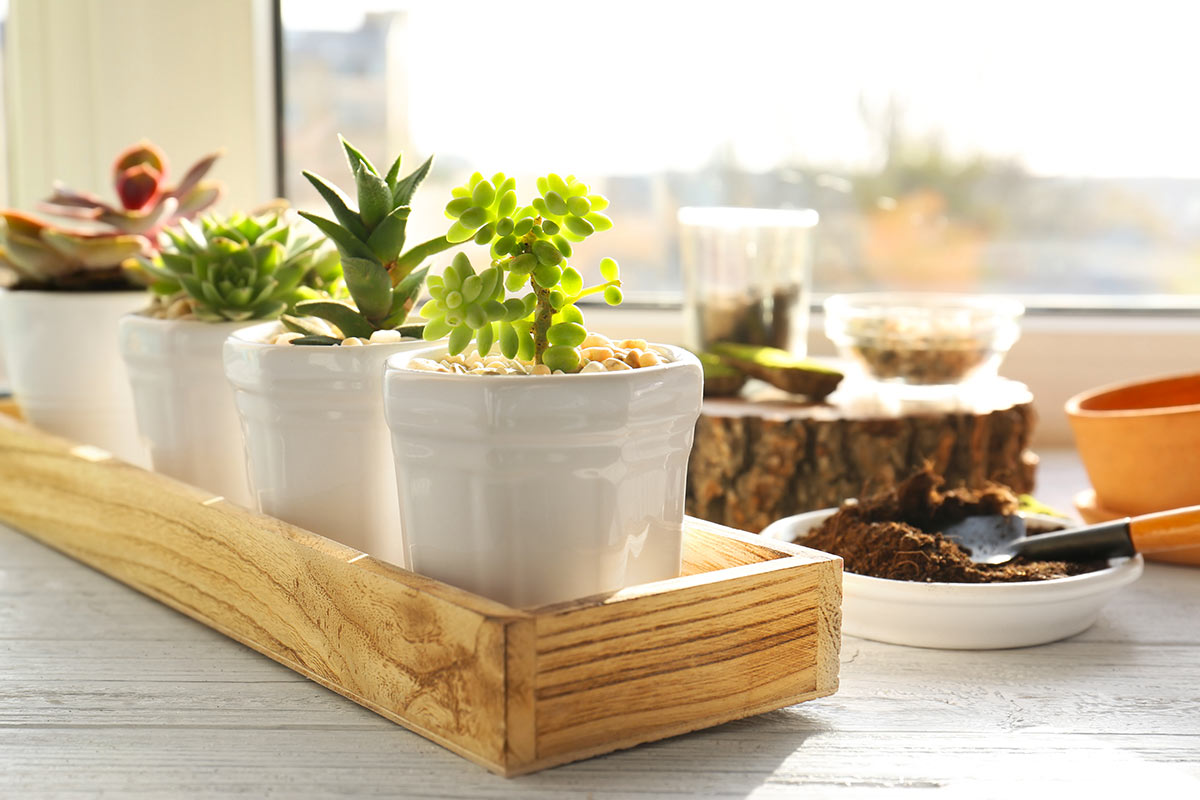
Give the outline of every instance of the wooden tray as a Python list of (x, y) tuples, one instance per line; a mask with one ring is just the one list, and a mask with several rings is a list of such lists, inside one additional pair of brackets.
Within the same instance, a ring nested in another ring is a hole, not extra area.
[(795, 704), (836, 692), (840, 637), (841, 559), (691, 519), (687, 520), (683, 577), (533, 610), (517, 610), (382, 562), (279, 520), (249, 512), (197, 489), (117, 461), (102, 451), (58, 439), (0, 416), (0, 520), (170, 606), (356, 702), (503, 776), (521, 774)]

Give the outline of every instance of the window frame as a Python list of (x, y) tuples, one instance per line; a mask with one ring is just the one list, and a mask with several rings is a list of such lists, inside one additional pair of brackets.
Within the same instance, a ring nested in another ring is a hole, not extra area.
[[(137, 40), (140, 58), (152, 64), (165, 84), (186, 80), (189, 60), (211, 58), (213, 52), (243, 53), (234, 68), (242, 71), (242, 80), (211, 78), (234, 114), (224, 116), (191, 113), (192, 97), (167, 94), (137, 108), (135, 121), (183, 164), (200, 142), (227, 142), (229, 151), (220, 167), (221, 177), (232, 184), (223, 206), (254, 207), (282, 188), (282, 69), (280, 0), (210, 0), (202, 5), (183, 0), (124, 0), (99, 12), (89, 0), (12, 0), (6, 46), (7, 161), (10, 172), (10, 204), (32, 208), (56, 177), (94, 188), (107, 185), (110, 156), (125, 144), (113, 116), (131, 113), (128, 92), (119, 82), (103, 80), (106, 36), (118, 30)], [(1042, 447), (1071, 443), (1070, 432), (1062, 407), (1069, 396), (1090, 387), (1151, 375), (1194, 371), (1200, 346), (1200, 312), (1166, 298), (1160, 309), (1074, 306), (1057, 301), (1051, 309), (1038, 307), (1026, 314), (1022, 337), (1002, 367), (1003, 374), (1031, 386), (1041, 420), (1033, 444)], [(589, 308), (589, 323), (613, 335), (634, 335), (675, 344), (684, 341), (684, 320), (677, 304), (632, 304), (619, 308)], [(190, 37), (136, 36), (171, 3), (173, 14), (187, 15)], [(820, 356), (833, 355), (819, 311), (810, 317), (809, 351)], [(93, 132), (82, 148), (80, 131)], [(53, 58), (53, 68), (47, 68), (41, 58)]]

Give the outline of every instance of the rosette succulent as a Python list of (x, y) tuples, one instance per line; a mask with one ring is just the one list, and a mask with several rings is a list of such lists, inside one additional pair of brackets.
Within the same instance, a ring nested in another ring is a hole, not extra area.
[(178, 185), (170, 186), (166, 183), (169, 172), (167, 159), (161, 150), (148, 141), (144, 140), (127, 149), (117, 156), (112, 169), (114, 186), (121, 206), (110, 205), (94, 195), (69, 189), (61, 184), (55, 184), (53, 195), (40, 205), (43, 210), (61, 216), (90, 220), (107, 225), (122, 233), (152, 236), (158, 229), (172, 225), (179, 219), (193, 217), (210, 207), (219, 199), (223, 188), (219, 182), (203, 180), (220, 155), (220, 151), (211, 153), (191, 165)]
[(16, 210), (0, 211), (3, 222), (3, 244), (0, 248), (0, 267), (10, 274), (17, 288), (80, 290), (93, 290), (131, 288), (131, 283), (121, 264), (127, 259), (151, 251), (151, 243), (145, 236), (105, 232), (76, 231), (55, 226)]
[[(399, 177), (402, 156), (398, 156), (383, 176), (371, 161), (345, 139), (341, 139), (355, 182), (358, 208), (352, 208), (346, 195), (335, 186), (311, 172), (302, 173), (324, 198), (335, 219), (299, 212), (333, 241), (340, 253), (344, 282), (353, 304), (335, 300), (316, 300), (297, 303), (296, 315), (283, 318), (288, 328), (306, 335), (292, 344), (336, 344), (339, 340), (303, 318), (316, 317), (333, 324), (344, 337), (369, 338), (374, 331), (400, 328), (410, 313), (429, 268), (417, 269), (426, 258), (453, 246), (444, 235), (404, 250), (412, 196), (432, 167), (432, 157), (406, 177)], [(405, 331), (419, 335), (419, 329)]]
[(336, 251), (326, 245), (326, 239), (298, 220), (289, 220), (285, 211), (279, 210), (255, 216), (237, 213), (227, 216), (207, 216), (197, 223), (181, 219), (178, 228), (163, 232), (169, 241), (155, 258), (142, 260), (143, 266), (154, 278), (151, 291), (172, 301), (187, 298), (192, 316), (200, 320), (220, 322), (275, 319), (299, 301), (319, 296), (318, 289), (334, 283), (340, 270)]
[(40, 206), (43, 211), (91, 223), (89, 230), (67, 229), (15, 210), (0, 211), (4, 223), (0, 265), (15, 277), (16, 288), (91, 290), (131, 288), (141, 278), (136, 271), (126, 271), (121, 265), (132, 257), (149, 255), (157, 250), (157, 233), (164, 225), (195, 215), (215, 202), (221, 193), (220, 183), (202, 180), (220, 153), (213, 153), (193, 165), (177, 186), (166, 186), (167, 162), (161, 151), (146, 141), (119, 154), (112, 171), (120, 206), (109, 205), (95, 196), (56, 185), (53, 195)]
[(616, 305), (623, 301), (618, 263), (609, 257), (600, 260), (601, 283), (586, 288), (581, 274), (565, 260), (573, 255), (572, 244), (613, 226), (611, 220), (602, 213), (609, 201), (573, 176), (551, 174), (537, 179), (538, 194), (528, 205), (518, 206), (515, 179), (498, 172), (489, 181), (476, 172), (465, 185), (456, 187), (444, 212), (454, 222), (445, 238), (454, 244), (471, 240), (490, 249), (490, 264), (476, 272), (467, 255), (459, 252), (441, 276), (427, 279), (431, 298), (419, 312), (427, 321), (423, 337), (429, 341), (449, 334), (449, 354), (460, 354), (474, 340), (481, 355), (488, 353), (496, 342), (507, 358), (519, 357), (564, 372), (578, 372), (583, 358), (579, 347), (587, 336), (582, 313), (576, 304), (585, 297), (601, 293), (608, 304)]

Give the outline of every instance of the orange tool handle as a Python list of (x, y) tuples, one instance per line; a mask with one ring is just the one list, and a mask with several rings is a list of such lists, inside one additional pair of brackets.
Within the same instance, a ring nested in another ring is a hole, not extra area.
[(1138, 516), (1129, 519), (1130, 536), (1135, 549), (1140, 552), (1159, 552), (1200, 546), (1200, 506), (1192, 506), (1173, 510)]

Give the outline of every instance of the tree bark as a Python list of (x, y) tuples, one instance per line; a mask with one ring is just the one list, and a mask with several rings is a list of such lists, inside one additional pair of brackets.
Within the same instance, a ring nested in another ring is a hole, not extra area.
[(1012, 381), (998, 381), (976, 395), (938, 404), (888, 404), (874, 397), (830, 397), (830, 403), (798, 405), (766, 392), (747, 398), (709, 398), (699, 419), (689, 466), (687, 505), (688, 514), (755, 533), (776, 519), (805, 511), (835, 506), (845, 499), (889, 488), (928, 462), (945, 478), (946, 487), (978, 487), (989, 481), (1006, 485), (1021, 494), (1033, 491), (1037, 457), (1028, 447), (1036, 419), (1027, 387)]

